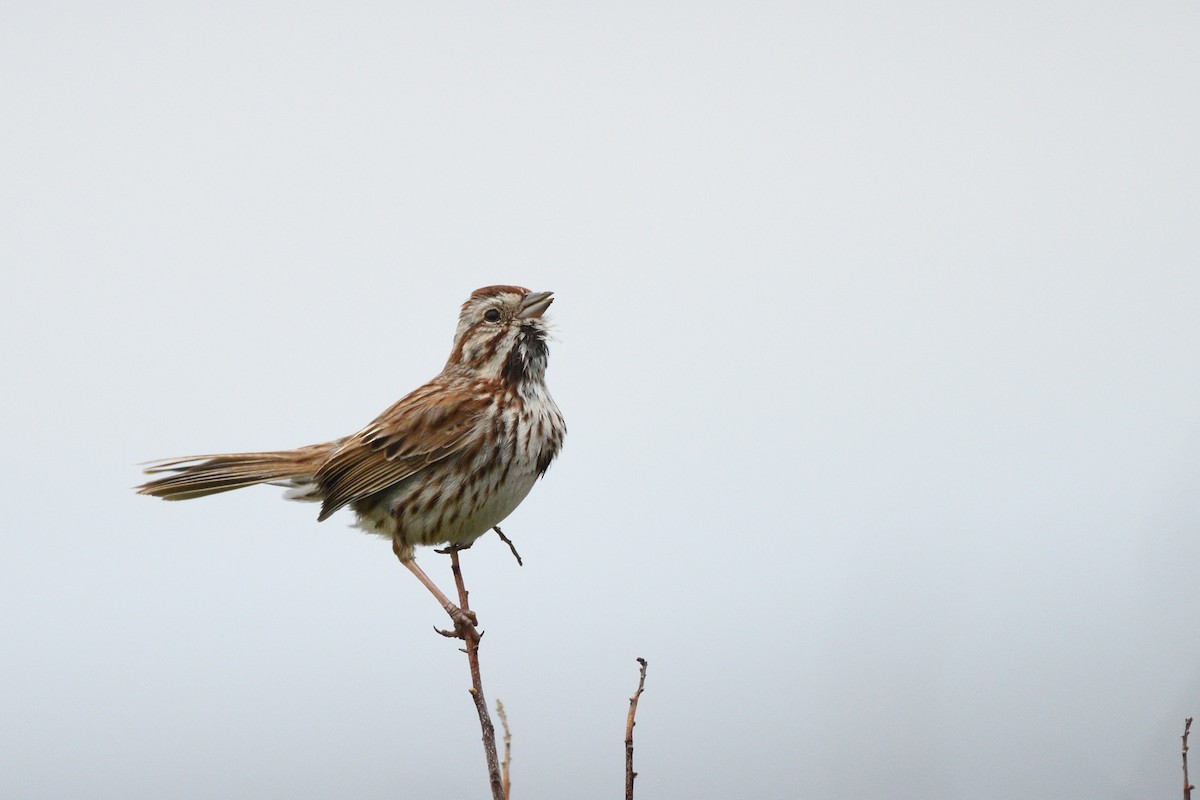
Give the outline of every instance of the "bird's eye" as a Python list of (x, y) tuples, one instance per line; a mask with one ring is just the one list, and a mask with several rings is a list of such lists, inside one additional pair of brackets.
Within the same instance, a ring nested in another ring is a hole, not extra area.
[(499, 310), (495, 308), (490, 308), (483, 315), (485, 320), (489, 322), (497, 322), (501, 319), (501, 314)]

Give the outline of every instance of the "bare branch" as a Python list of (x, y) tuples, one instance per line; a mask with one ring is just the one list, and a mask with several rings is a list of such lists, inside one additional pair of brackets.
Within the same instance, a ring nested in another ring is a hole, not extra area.
[(1188, 738), (1193, 718), (1188, 717), (1185, 721), (1184, 731), (1182, 735), (1182, 765), (1184, 781), (1183, 782), (1183, 796), (1184, 800), (1190, 800), (1191, 796), (1191, 790), (1196, 787), (1190, 784), (1188, 773), (1188, 763), (1187, 759), (1188, 749)]
[(626, 800), (633, 800), (634, 779), (638, 776), (633, 770), (633, 729), (635, 725), (635, 718), (638, 702), (643, 691), (648, 663), (645, 659), (639, 657), (637, 660), (640, 665), (638, 686), (635, 692), (630, 698), (630, 704), (627, 718), (625, 744), (626, 756), (626, 789), (625, 794)]
[(517, 561), (519, 566), (523, 566), (523, 561), (516, 549), (513, 543), (502, 531), (499, 526), (494, 526), (493, 529), (499, 536), (503, 542), (507, 544), (512, 552)]
[(503, 792), (505, 800), (509, 800), (511, 787), (510, 778), (511, 750), (511, 735), (503, 703), (497, 698), (496, 709), (503, 731), (504, 755), (501, 764)]
[[(475, 705), (480, 722), (484, 749), (493, 800), (506, 800), (506, 794), (501, 780), (497, 755), (495, 732), (483, 692), (478, 652), (481, 635), (474, 626), (455, 618), (455, 632), (438, 631), (444, 635), (464, 640), (473, 685), (469, 691)], [(450, 554), (452, 571), (459, 597), (459, 606), (464, 617), (473, 621), (475, 617), (469, 608), (468, 593), (463, 580), (458, 553), (460, 548), (452, 546), (446, 550)]]

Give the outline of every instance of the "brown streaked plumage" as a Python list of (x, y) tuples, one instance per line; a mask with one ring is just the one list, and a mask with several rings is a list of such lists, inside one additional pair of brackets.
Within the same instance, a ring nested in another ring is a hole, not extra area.
[(398, 401), (358, 433), (335, 441), (283, 451), (196, 456), (152, 462), (145, 471), (158, 477), (137, 488), (140, 493), (172, 500), (190, 499), (262, 483), (288, 486), (288, 499), (321, 501), (320, 521), (348, 505), (356, 512), (359, 528), (390, 538), (397, 557), (424, 582), (459, 623), (462, 615), (413, 562), (414, 546), (441, 544), (468, 546), (512, 512), (557, 455), (565, 434), (563, 419), (545, 385), (548, 328), (542, 314), (552, 301), (550, 292), (535, 293), (517, 286), (492, 286), (476, 290), (462, 306), (450, 356), (441, 374)]

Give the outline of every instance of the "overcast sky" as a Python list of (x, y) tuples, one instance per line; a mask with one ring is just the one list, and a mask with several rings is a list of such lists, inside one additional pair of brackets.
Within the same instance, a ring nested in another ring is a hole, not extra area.
[[(6, 520), (0, 546), (0, 795), (9, 798), (459, 798), (487, 796), (465, 657), (430, 629), (445, 616), (382, 542), (264, 487), (183, 504), (134, 495), (138, 461), (187, 453), (300, 446), (352, 432), (442, 367), (460, 304), (475, 287), (503, 282), (556, 291), (549, 383), (570, 427), (562, 457), (504, 526), (526, 559), (523, 568), (490, 536), (463, 557), (482, 627), (485, 691), (506, 704), (514, 733), (513, 799), (621, 796), (624, 720), (639, 655), (651, 662), (637, 730), (638, 798), (1132, 798), (1179, 796), (1182, 719), (1200, 713), (1200, 18), (1195, 3), (67, 3), (10, 1), (0, 8), (0, 237)], [(423, 551), (419, 563), (449, 588), (446, 557)]]

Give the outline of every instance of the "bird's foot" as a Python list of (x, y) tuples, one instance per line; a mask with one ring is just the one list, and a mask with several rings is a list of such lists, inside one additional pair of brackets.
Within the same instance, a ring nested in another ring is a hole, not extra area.
[(438, 633), (449, 638), (458, 638), (476, 643), (480, 641), (482, 634), (477, 628), (478, 620), (474, 612), (468, 609), (462, 609), (450, 602), (444, 607), (454, 624), (452, 632), (434, 627)]

